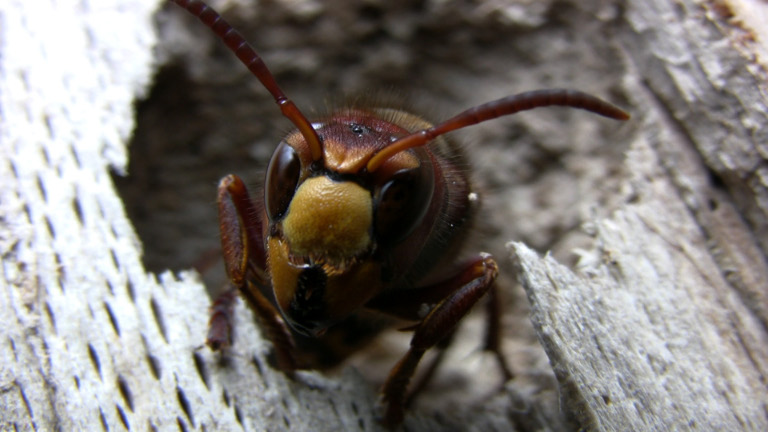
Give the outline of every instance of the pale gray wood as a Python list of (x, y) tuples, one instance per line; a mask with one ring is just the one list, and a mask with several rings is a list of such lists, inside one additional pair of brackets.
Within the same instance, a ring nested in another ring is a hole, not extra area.
[[(763, 47), (749, 37), (753, 32), (738, 15), (729, 19), (727, 4), (721, 9), (695, 2), (650, 1), (627, 4), (628, 32), (621, 34), (626, 57), (634, 71), (626, 78), (633, 90), (640, 133), (634, 137), (626, 161), (628, 176), (625, 186), (625, 202), (609, 217), (592, 220), (587, 227), (594, 237), (594, 247), (583, 251), (577, 271), (562, 266), (550, 257), (541, 257), (520, 242), (509, 245), (520, 271), (520, 279), (531, 301), (533, 321), (563, 390), (563, 400), (587, 428), (598, 430), (764, 430), (768, 427), (768, 340), (766, 312), (768, 281), (765, 254), (765, 182), (766, 108)], [(724, 188), (712, 183), (709, 169), (722, 179)], [(765, 5), (750, 4), (754, 14), (765, 14)]]

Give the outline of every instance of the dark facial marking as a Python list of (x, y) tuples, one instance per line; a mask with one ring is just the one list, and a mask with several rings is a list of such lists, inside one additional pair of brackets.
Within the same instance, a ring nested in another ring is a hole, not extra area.
[(315, 266), (303, 270), (299, 275), (297, 283), (297, 288), (293, 299), (290, 304), (289, 314), (292, 326), (301, 333), (309, 334), (327, 321), (327, 309), (324, 298), (325, 291), (327, 280), (327, 276), (321, 268)]

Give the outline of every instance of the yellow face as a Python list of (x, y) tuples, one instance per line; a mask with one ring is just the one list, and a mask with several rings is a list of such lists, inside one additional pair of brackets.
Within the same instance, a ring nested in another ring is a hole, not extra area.
[(280, 223), (277, 235), (270, 236), (268, 242), (268, 265), (276, 299), (283, 315), (295, 329), (303, 333), (318, 335), (331, 324), (347, 316), (379, 291), (375, 286), (378, 279), (379, 265), (363, 257), (372, 249), (371, 229), (373, 222), (371, 193), (356, 183), (348, 181), (335, 181), (323, 175), (307, 179), (298, 187), (285, 215)]
[(334, 266), (343, 267), (342, 263), (350, 257), (356, 257), (371, 247), (372, 205), (371, 193), (355, 183), (347, 181), (341, 182), (334, 181), (325, 176), (319, 176), (308, 179), (299, 186), (286, 215), (282, 222), (283, 232), (292, 252), (297, 255), (310, 258), (315, 262), (323, 263), (327, 262)]

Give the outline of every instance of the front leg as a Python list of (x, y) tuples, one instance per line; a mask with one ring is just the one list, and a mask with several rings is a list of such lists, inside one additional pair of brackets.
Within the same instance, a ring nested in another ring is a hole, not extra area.
[(233, 284), (238, 287), (242, 287), (249, 270), (251, 270), (258, 283), (265, 284), (266, 253), (263, 238), (263, 211), (253, 202), (243, 181), (237, 175), (228, 175), (221, 180), (218, 187), (217, 199), (221, 244), (225, 267), (228, 276)]
[[(221, 243), (225, 267), (230, 282), (244, 297), (260, 321), (261, 326), (274, 346), (278, 367), (289, 375), (298, 367), (293, 355), (294, 344), (290, 331), (277, 310), (256, 285), (268, 286), (268, 280), (265, 269), (266, 255), (263, 239), (262, 211), (252, 200), (242, 180), (233, 174), (222, 179), (219, 185), (217, 199), (219, 214)], [(235, 299), (234, 290), (227, 290), (212, 306), (207, 344), (215, 349), (228, 345), (231, 338), (232, 320), (232, 305)]]
[(449, 286), (458, 281), (461, 285), (438, 302), (416, 326), (409, 350), (391, 371), (381, 391), (385, 412), (383, 420), (386, 424), (393, 426), (402, 423), (407, 387), (424, 352), (452, 334), (458, 323), (491, 287), (498, 274), (498, 267), (494, 259), (488, 254), (481, 254), (456, 276), (440, 284), (441, 287)]

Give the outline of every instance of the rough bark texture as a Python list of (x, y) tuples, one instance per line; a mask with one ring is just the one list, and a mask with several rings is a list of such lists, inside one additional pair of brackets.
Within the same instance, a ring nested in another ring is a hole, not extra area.
[[(572, 87), (592, 92), (628, 108), (634, 118), (624, 125), (567, 110), (543, 110), (477, 126), (455, 135), (467, 143), (484, 206), (469, 253), (487, 249), (500, 258), (505, 299), (504, 348), (517, 376), (502, 387), (492, 358), (478, 351), (483, 316), (469, 316), (437, 377), (409, 412), (404, 430), (443, 430), (768, 430), (768, 146), (766, 68), (768, 6), (758, 1), (365, 1), (229, 1), (211, 2), (253, 41), (285, 90), (305, 111), (350, 100), (401, 101), (435, 120), (502, 95), (543, 87)], [(218, 178), (233, 172), (258, 185), (266, 162), (288, 124), (255, 79), (201, 25), (175, 6), (136, 0), (90, 2), (8, 0), (0, 6), (0, 240), (0, 430), (168, 430), (381, 430), (375, 419), (376, 386), (403, 351), (408, 335), (388, 334), (336, 373), (302, 372), (293, 381), (270, 367), (269, 350), (247, 309), (238, 304), (233, 349), (222, 357), (203, 346), (209, 297), (222, 283), (216, 249), (215, 185)]]
[(626, 88), (632, 88), (633, 106), (645, 107), (634, 120), (640, 125), (627, 155), (626, 202), (608, 218), (594, 220), (590, 226), (596, 245), (582, 254), (577, 273), (558, 264), (550, 257), (541, 258), (519, 242), (510, 245), (532, 308), (533, 321), (560, 383), (564, 400), (585, 428), (615, 430), (765, 430), (768, 426), (768, 314), (768, 271), (766, 267), (766, 150), (768, 141), (764, 45), (765, 38), (748, 26), (751, 18), (740, 14), (766, 16), (765, 4), (652, 1), (641, 7), (627, 7), (625, 15), (627, 26), (620, 38), (629, 65)]

